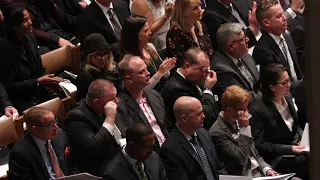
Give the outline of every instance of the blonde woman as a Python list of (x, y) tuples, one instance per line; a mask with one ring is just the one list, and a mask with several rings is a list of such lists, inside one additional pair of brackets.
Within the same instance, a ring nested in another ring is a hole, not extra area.
[(86, 96), (88, 88), (92, 81), (96, 79), (106, 79), (112, 81), (117, 89), (117, 92), (120, 92), (122, 88), (122, 82), (119, 77), (118, 71), (115, 64), (113, 60), (113, 55), (111, 51), (111, 46), (107, 43), (102, 35), (97, 33), (95, 33), (90, 35), (85, 39), (84, 44), (84, 56), (85, 58), (82, 65), (82, 70), (79, 74), (75, 82), (78, 89), (78, 100), (80, 100)]
[(213, 54), (213, 50), (211, 42), (207, 31), (205, 25), (200, 22), (203, 12), (200, 0), (176, 0), (174, 9), (172, 17), (172, 25), (170, 29), (167, 34), (166, 40), (167, 54), (168, 57), (177, 57), (177, 62), (174, 69), (180, 68), (180, 60), (183, 53), (187, 50), (192, 47), (197, 47), (201, 48), (205, 52), (206, 52), (210, 60)]

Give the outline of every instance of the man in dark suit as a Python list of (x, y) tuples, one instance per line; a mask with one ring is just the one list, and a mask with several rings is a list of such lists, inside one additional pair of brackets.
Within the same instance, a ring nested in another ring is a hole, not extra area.
[(219, 78), (216, 84), (213, 89), (213, 92), (218, 95), (218, 96), (221, 101), (221, 96), (225, 89), (227, 87), (231, 85), (238, 85), (249, 91), (253, 92), (253, 86), (255, 82), (259, 80), (259, 76), (254, 59), (247, 53), (248, 49), (248, 39), (242, 29), (241, 24), (237, 23), (227, 23), (219, 27), (217, 34), (217, 42), (219, 45), (220, 49), (214, 56), (211, 62), (211, 66), (216, 73)]
[(5, 115), (9, 117), (13, 115), (18, 115), (18, 111), (13, 107), (8, 95), (2, 83), (0, 83), (0, 108), (4, 110)]
[(129, 119), (133, 121), (145, 124), (151, 127), (155, 134), (156, 140), (156, 144), (155, 149), (158, 149), (163, 143), (168, 135), (168, 131), (166, 127), (167, 121), (166, 110), (162, 99), (160, 95), (157, 91), (153, 89), (145, 88), (149, 83), (150, 77), (149, 78), (150, 73), (147, 71), (147, 67), (144, 61), (140, 57), (136, 56), (129, 56), (122, 59), (118, 66), (119, 68), (120, 77), (124, 83), (124, 89), (119, 95), (120, 102), (119, 106), (126, 111), (120, 114), (121, 118), (125, 119)]
[(164, 86), (161, 94), (168, 112), (174, 124), (173, 106), (175, 102), (179, 97), (184, 96), (191, 96), (201, 100), (203, 111), (206, 117), (205, 116), (204, 128), (210, 128), (217, 116), (218, 111), (216, 101), (213, 94), (211, 90), (215, 84), (217, 80), (216, 73), (210, 69), (210, 65), (208, 57), (205, 52), (198, 48), (192, 48), (184, 52), (182, 59), (182, 66), (170, 77), (168, 81)]
[(136, 180), (143, 180), (147, 179), (158, 180), (167, 180), (166, 172), (160, 158), (156, 152), (152, 151), (155, 141), (154, 133), (150, 126), (143, 124), (136, 124), (126, 130), (127, 138), (126, 137), (127, 144), (122, 150), (109, 164), (106, 168), (104, 174), (103, 179), (108, 180), (129, 180), (127, 179)]
[[(259, 35), (259, 23), (256, 22), (255, 15), (256, 5), (253, 1), (249, 0), (244, 0), (240, 2), (235, 3), (235, 0), (208, 0), (206, 9), (203, 16), (202, 20), (206, 25), (212, 42), (216, 52), (220, 46), (216, 42), (216, 33), (221, 25), (227, 23), (236, 22), (241, 24), (245, 30), (245, 34), (249, 39), (249, 47), (255, 46), (256, 40), (255, 36)], [(252, 9), (252, 12), (248, 11)], [(252, 6), (253, 3), (253, 8)]]
[(125, 129), (128, 125), (126, 119), (116, 119), (117, 111), (117, 103), (118, 101), (116, 97), (117, 92), (112, 82), (101, 79), (97, 79), (91, 83), (88, 90), (87, 97), (79, 102), (76, 107), (69, 112), (65, 120), (64, 129), (68, 137), (71, 146), (74, 150), (74, 155), (78, 163), (80, 172), (87, 172), (94, 175), (102, 176), (103, 172), (103, 167), (120, 151), (120, 139), (125, 136)]
[(224, 163), (229, 174), (254, 177), (269, 176), (273, 176), (277, 174), (264, 160), (258, 153), (255, 147), (251, 133), (251, 128), (249, 124), (249, 115), (247, 107), (252, 96), (246, 91), (237, 85), (232, 85), (226, 89), (222, 96), (222, 101), (223, 109), (220, 113), (217, 120), (211, 128), (209, 132), (218, 155)]
[(16, 144), (9, 156), (9, 179), (31, 179), (44, 180), (53, 179), (71, 174), (77, 170), (70, 168), (73, 166), (72, 159), (69, 154), (70, 150), (67, 138), (62, 130), (57, 125), (56, 118), (53, 113), (43, 108), (35, 107), (30, 109), (24, 117), (27, 127), (28, 132), (21, 141)]
[(283, 9), (279, 3), (273, 3), (270, 1), (266, 2), (257, 7), (257, 18), (263, 30), (262, 33), (263, 34), (259, 41), (257, 42), (253, 52), (253, 58), (255, 59), (256, 63), (260, 65), (260, 69), (262, 69), (267, 65), (273, 63), (279, 63), (283, 65), (287, 68), (289, 76), (293, 82), (297, 82), (298, 80), (302, 79), (303, 76), (299, 66), (296, 48), (290, 35), (284, 32), (287, 30), (287, 18), (283, 14)]
[(208, 133), (203, 127), (204, 115), (202, 111), (202, 106), (199, 100), (193, 97), (184, 96), (177, 99), (174, 105), (174, 112), (177, 123), (175, 128), (161, 148), (159, 154), (160, 157), (163, 163), (169, 180), (182, 180), (186, 179), (199, 180), (218, 180), (218, 176), (221, 174), (227, 174), (223, 164), (219, 159), (214, 149), (214, 147)]
[(95, 0), (97, 1), (92, 1), (90, 5), (85, 9), (83, 11), (78, 17), (76, 25), (76, 34), (82, 44), (87, 36), (92, 33), (98, 33), (102, 34), (108, 43), (113, 47), (113, 51), (114, 55), (119, 55), (119, 42), (121, 34), (122, 25), (125, 20), (129, 17), (130, 13), (128, 8), (128, 4), (122, 0)]

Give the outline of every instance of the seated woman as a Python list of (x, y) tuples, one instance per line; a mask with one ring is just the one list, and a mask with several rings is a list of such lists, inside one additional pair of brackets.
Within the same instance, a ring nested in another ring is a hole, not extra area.
[(283, 65), (277, 64), (271, 64), (262, 69), (260, 75), (261, 91), (263, 95), (262, 99), (256, 101), (251, 107), (250, 112), (252, 115), (250, 122), (252, 133), (256, 147), (262, 157), (271, 164), (279, 157), (283, 155), (295, 155), (294, 163), (289, 167), (285, 167), (290, 171), (296, 173), (299, 178), (304, 179), (308, 179), (308, 158), (303, 146), (300, 145), (300, 141), (303, 133), (299, 125), (299, 121), (295, 107), (290, 94), (290, 89), (291, 83), (290, 78), (286, 69)]
[(150, 41), (152, 43), (153, 43), (158, 51), (162, 50), (166, 48), (166, 35), (169, 29), (170, 25), (170, 18), (173, 11), (174, 4), (173, 2), (169, 3), (166, 3), (166, 0), (135, 0), (133, 3), (131, 13), (132, 11), (132, 14), (138, 15), (146, 17), (152, 34)]
[(82, 65), (81, 70), (75, 82), (78, 90), (78, 95), (77, 99), (80, 100), (86, 97), (89, 85), (96, 79), (106, 79), (112, 81), (117, 89), (118, 94), (122, 88), (122, 81), (121, 81), (115, 64), (113, 60), (113, 55), (111, 51), (111, 46), (107, 43), (105, 39), (102, 35), (97, 33), (93, 33), (86, 37), (84, 44), (84, 60)]
[[(168, 72), (174, 67), (176, 62), (176, 58), (168, 58), (162, 61), (162, 60), (158, 53), (153, 44), (149, 42), (151, 34), (147, 20), (145, 17), (134, 15), (132, 15), (124, 22), (122, 30), (122, 36), (120, 42), (120, 53), (122, 57), (126, 55), (130, 55), (139, 56), (143, 59), (147, 66), (147, 70), (149, 71), (151, 79), (150, 78), (150, 83), (147, 87), (156, 89), (161, 90), (163, 84), (169, 76)], [(161, 83), (158, 83), (160, 80), (161, 79)]]
[(45, 74), (45, 70), (42, 64), (41, 58), (38, 52), (38, 47), (35, 39), (31, 34), (33, 30), (32, 23), (28, 12), (23, 6), (12, 6), (5, 9), (4, 14), (5, 19), (6, 35), (0, 42), (0, 53), (1, 59), (0, 63), (1, 81), (4, 85), (11, 101), (14, 107), (16, 107), (19, 112), (21, 112), (35, 105), (43, 102), (51, 98), (51, 94), (47, 91), (47, 87), (51, 87), (62, 81), (62, 78), (56, 77), (52, 74)]
[(210, 61), (213, 55), (213, 50), (211, 42), (206, 28), (204, 24), (200, 21), (202, 17), (203, 11), (201, 7), (201, 4), (200, 0), (176, 0), (174, 9), (172, 17), (172, 25), (170, 29), (167, 34), (166, 40), (167, 54), (168, 57), (176, 57), (178, 61), (175, 66), (174, 70), (180, 67), (181, 58), (183, 53), (187, 50), (192, 47), (198, 47), (208, 54)]

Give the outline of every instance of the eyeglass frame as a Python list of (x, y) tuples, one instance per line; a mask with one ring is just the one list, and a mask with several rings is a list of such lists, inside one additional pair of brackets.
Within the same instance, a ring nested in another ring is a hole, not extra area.
[(111, 51), (105, 51), (105, 54), (103, 55), (98, 55), (95, 53), (90, 54), (90, 56), (92, 56), (97, 59), (99, 60), (103, 59), (107, 59), (107, 57), (111, 55)]
[(47, 125), (39, 124), (34, 124), (35, 126), (48, 128), (52, 128), (53, 126), (58, 124), (58, 118), (57, 117), (54, 119), (56, 120)]
[(288, 80), (284, 80), (283, 82), (276, 83), (276, 85), (280, 84), (284, 86), (290, 84), (288, 83), (292, 84), (292, 83), (291, 79), (286, 79)]
[(245, 35), (241, 38), (237, 39), (230, 42), (231, 44), (237, 42), (242, 43), (247, 41), (247, 36)]

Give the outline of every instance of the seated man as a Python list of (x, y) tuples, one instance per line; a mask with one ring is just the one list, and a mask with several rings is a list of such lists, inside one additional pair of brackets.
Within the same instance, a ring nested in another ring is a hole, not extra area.
[(27, 133), (22, 140), (15, 145), (9, 156), (9, 179), (29, 179), (44, 180), (53, 179), (71, 174), (74, 172), (71, 168), (73, 164), (71, 160), (69, 144), (65, 134), (57, 125), (56, 118), (52, 112), (43, 108), (35, 107), (27, 111), (29, 112), (23, 117), (27, 125)]
[(212, 70), (210, 70), (210, 63), (207, 54), (198, 48), (191, 48), (185, 52), (182, 58), (182, 63), (181, 67), (177, 69), (176, 73), (171, 76), (166, 84), (165, 84), (161, 93), (166, 107), (171, 119), (174, 119), (173, 105), (178, 98), (182, 96), (189, 96), (194, 97), (201, 101), (203, 110), (203, 112), (205, 115), (204, 127), (209, 130), (218, 113), (218, 108), (211, 90), (217, 81), (216, 73)]
[(97, 79), (91, 83), (88, 90), (87, 97), (77, 103), (76, 107), (69, 112), (65, 120), (64, 129), (68, 137), (71, 146), (74, 150), (74, 155), (79, 166), (80, 172), (87, 172), (94, 175), (102, 176), (104, 163), (108, 163), (120, 150), (119, 141), (124, 134), (126, 125), (125, 124), (126, 121), (115, 120), (117, 113), (117, 105), (118, 101), (116, 97), (117, 92), (112, 82), (101, 79)]
[(259, 76), (254, 59), (248, 54), (248, 39), (245, 34), (240, 23), (227, 23), (219, 27), (217, 34), (217, 42), (219, 45), (220, 49), (214, 56), (211, 62), (211, 66), (216, 73), (219, 78), (216, 84), (213, 89), (213, 92), (217, 94), (220, 100), (220, 98), (226, 87), (233, 85), (239, 85), (248, 91), (253, 91), (253, 84), (259, 80)]
[(236, 85), (233, 85), (226, 88), (226, 89), (222, 96), (222, 107), (223, 111), (221, 111), (215, 123), (210, 129), (209, 133), (212, 138), (216, 150), (218, 155), (225, 165), (229, 175), (236, 175), (257, 177), (266, 176), (273, 176), (277, 174), (276, 172), (272, 170), (271, 166), (267, 164), (259, 154), (255, 147), (251, 133), (251, 129), (249, 122), (250, 115), (247, 108), (251, 98), (250, 94), (240, 87)]
[(202, 106), (199, 100), (193, 97), (182, 96), (174, 103), (174, 112), (177, 122), (174, 130), (160, 149), (159, 155), (163, 163), (169, 180), (183, 180), (187, 179), (192, 180), (218, 180), (218, 176), (221, 174), (227, 174), (223, 164), (219, 159), (214, 149), (214, 146), (207, 131), (203, 127), (204, 116)]
[(145, 124), (152, 128), (155, 134), (156, 141), (155, 150), (157, 150), (163, 143), (168, 135), (168, 131), (166, 127), (167, 119), (165, 107), (162, 99), (160, 95), (156, 90), (148, 88), (144, 88), (150, 83), (150, 74), (147, 69), (147, 66), (143, 60), (138, 56), (129, 56), (122, 59), (118, 66), (119, 70), (120, 76), (124, 83), (124, 90), (119, 94), (120, 102), (119, 107), (125, 110), (121, 115), (123, 119), (129, 119), (134, 122), (141, 123)]
[(126, 139), (127, 143), (125, 147), (109, 164), (106, 168), (104, 174), (103, 178), (106, 180), (118, 180), (139, 179), (143, 180), (147, 179), (160, 180), (167, 180), (165, 170), (160, 158), (156, 152), (152, 151), (155, 141), (154, 133), (150, 126), (142, 124), (136, 124), (132, 127), (127, 129), (126, 132), (127, 137)]

